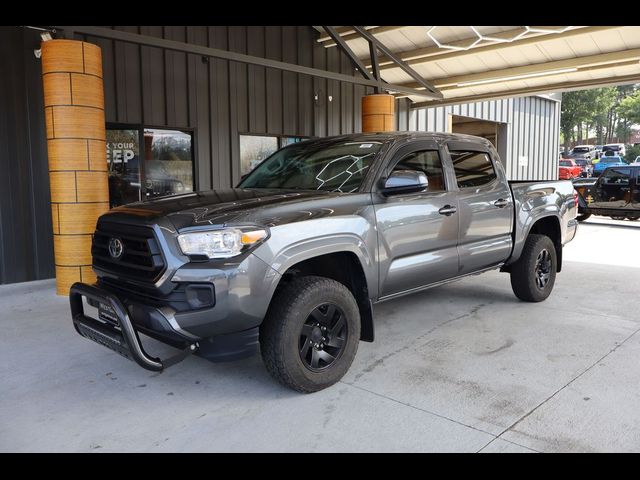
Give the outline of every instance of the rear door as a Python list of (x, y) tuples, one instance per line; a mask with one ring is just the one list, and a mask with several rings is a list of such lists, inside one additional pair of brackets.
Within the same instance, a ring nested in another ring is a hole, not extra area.
[(392, 159), (381, 175), (385, 179), (394, 169), (407, 170), (420, 170), (426, 174), (429, 186), (424, 192), (398, 194), (386, 197), (378, 192), (379, 186), (374, 187), (374, 199), (379, 241), (379, 260), (380, 296), (386, 297), (434, 283), (456, 276), (458, 265), (457, 243), (458, 237), (458, 225), (455, 187), (451, 189), (443, 162), (443, 152), (435, 141), (411, 142), (392, 154)]
[(494, 151), (481, 143), (453, 141), (446, 144), (452, 165), (458, 190), (457, 196), (459, 228), (458, 237), (459, 274), (469, 273), (493, 266), (503, 262), (509, 257), (512, 246), (512, 231), (514, 208), (511, 192), (503, 170)]

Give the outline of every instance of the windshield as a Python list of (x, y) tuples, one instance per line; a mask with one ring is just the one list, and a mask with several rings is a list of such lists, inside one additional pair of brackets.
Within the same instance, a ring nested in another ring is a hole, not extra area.
[(276, 152), (260, 164), (240, 183), (239, 188), (267, 188), (334, 191), (346, 193), (357, 191), (382, 144), (378, 142), (363, 142), (345, 141), (338, 143), (328, 144), (324, 143), (304, 142), (284, 148)]
[(618, 151), (620, 150), (620, 146), (618, 145), (605, 145), (603, 148), (603, 150), (607, 150)]
[(573, 149), (573, 153), (585, 153), (589, 152), (589, 148), (585, 147), (576, 147)]
[(569, 161), (560, 161), (560, 166), (563, 166), (568, 167), (572, 166), (572, 163)]
[(583, 166), (587, 165), (587, 161), (582, 159), (578, 159), (574, 162), (579, 166)]

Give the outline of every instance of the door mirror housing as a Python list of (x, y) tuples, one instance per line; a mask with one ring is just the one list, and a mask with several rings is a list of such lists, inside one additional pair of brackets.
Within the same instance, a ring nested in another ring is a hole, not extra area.
[(428, 189), (428, 179), (424, 172), (413, 170), (394, 170), (386, 179), (382, 188), (382, 193), (387, 196), (397, 194), (422, 192)]

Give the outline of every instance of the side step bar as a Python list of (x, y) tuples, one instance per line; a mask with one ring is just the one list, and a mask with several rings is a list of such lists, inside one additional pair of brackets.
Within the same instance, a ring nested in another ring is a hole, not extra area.
[[(146, 353), (124, 305), (118, 298), (92, 285), (76, 282), (71, 287), (69, 296), (73, 322), (76, 330), (80, 335), (104, 346), (112, 350), (130, 360), (134, 361), (147, 370), (160, 371), (184, 359), (197, 350), (198, 344), (192, 344), (178, 354), (163, 361), (158, 358), (152, 357)], [(83, 296), (96, 302), (110, 307), (117, 317), (117, 327), (110, 324), (101, 322), (84, 314)]]

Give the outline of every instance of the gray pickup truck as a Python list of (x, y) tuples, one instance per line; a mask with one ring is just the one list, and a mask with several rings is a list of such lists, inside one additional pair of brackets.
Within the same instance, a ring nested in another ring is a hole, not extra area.
[[(392, 133), (346, 135), (305, 141), (285, 147), (262, 162), (236, 188), (184, 194), (115, 208), (99, 218), (92, 245), (93, 267), (99, 280), (93, 285), (75, 283), (70, 290), (72, 317), (77, 333), (106, 346), (150, 370), (159, 371), (193, 353), (213, 361), (236, 359), (260, 351), (268, 371), (282, 384), (302, 392), (313, 392), (334, 384), (345, 374), (355, 357), (359, 341), (374, 341), (373, 304), (497, 268), (510, 274), (514, 294), (523, 301), (538, 302), (548, 298), (562, 264), (562, 247), (577, 234), (576, 201), (571, 181), (508, 182), (496, 150), (483, 138), (451, 134), (398, 132)], [(138, 332), (180, 349), (174, 356), (161, 361), (145, 352)], [(85, 306), (97, 308), (97, 316), (85, 315)]]

